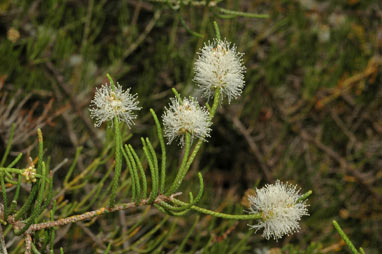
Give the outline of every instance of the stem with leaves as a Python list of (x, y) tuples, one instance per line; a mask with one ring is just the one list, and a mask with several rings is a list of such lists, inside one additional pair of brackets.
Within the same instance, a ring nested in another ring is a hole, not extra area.
[[(113, 122), (114, 127), (115, 147), (115, 168), (114, 175), (113, 179), (111, 183), (112, 188), (109, 203), (109, 207), (113, 207), (115, 203), (116, 195), (118, 189), (120, 176), (122, 167), (122, 157), (121, 153), (122, 145), (122, 141), (120, 129), (120, 125), (119, 121), (117, 117), (114, 117)], [(115, 89), (114, 81), (113, 80), (109, 74), (107, 74), (107, 76), (109, 80), (113, 90)]]
[(365, 254), (365, 253), (362, 247), (360, 247), (360, 251), (358, 251), (354, 245), (345, 233), (337, 222), (338, 221), (333, 220), (333, 225), (341, 237), (349, 248), (353, 254)]

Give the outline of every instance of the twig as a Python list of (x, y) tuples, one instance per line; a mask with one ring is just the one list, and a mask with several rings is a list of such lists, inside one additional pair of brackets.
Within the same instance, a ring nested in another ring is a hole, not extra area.
[(9, 253), (7, 252), (6, 245), (4, 239), (3, 232), (1, 224), (0, 225), (0, 252), (1, 254), (5, 254)]
[(379, 195), (370, 185), (364, 178), (360, 172), (356, 169), (337, 153), (330, 148), (325, 145), (318, 140), (310, 136), (306, 131), (302, 130), (299, 132), (301, 137), (305, 140), (312, 143), (334, 160), (343, 168), (347, 171), (351, 173), (354, 177), (358, 179), (360, 183), (364, 185), (368, 190), (371, 193), (375, 196), (378, 197)]
[[(44, 229), (60, 226), (91, 219), (99, 216), (105, 214), (111, 213), (117, 211), (124, 210), (140, 206), (149, 205), (148, 199), (146, 199), (141, 201), (141, 203), (137, 204), (133, 202), (122, 204), (117, 205), (111, 208), (106, 208), (104, 207), (93, 211), (87, 212), (82, 214), (60, 219), (55, 221), (45, 222), (31, 225), (27, 232), (30, 233), (34, 231), (38, 231)], [(153, 203), (159, 203), (163, 201), (171, 201), (176, 195), (180, 195), (177, 193), (170, 196), (170, 197), (162, 195), (158, 196)]]
[(107, 247), (96, 235), (94, 235), (92, 231), (81, 222), (78, 222), (77, 224), (95, 243), (104, 249), (108, 248)]
[(350, 142), (350, 147), (352, 147), (355, 143), (356, 145), (357, 140), (355, 136), (345, 125), (338, 115), (334, 110), (330, 110), (330, 112), (331, 116), (340, 129), (344, 132), (345, 135), (349, 138)]
[(236, 228), (239, 223), (239, 221), (236, 221), (233, 225), (226, 230), (222, 235), (218, 236), (217, 236), (213, 239), (211, 243), (213, 244), (217, 242), (221, 242), (225, 240)]
[(344, 93), (351, 89), (353, 85), (357, 84), (362, 80), (364, 80), (369, 77), (376, 74), (378, 71), (379, 66), (382, 65), (382, 59), (378, 57), (375, 56), (370, 59), (365, 69), (365, 70), (350, 77), (340, 82), (341, 85), (336, 87), (336, 88), (331, 90), (334, 91), (328, 96), (317, 101), (316, 107), (318, 108), (322, 108), (323, 107), (340, 96)]
[(147, 11), (152, 11), (153, 9), (153, 5), (150, 4), (145, 2), (133, 0), (129, 0), (127, 3), (131, 5), (137, 6), (138, 5), (143, 9)]
[(128, 48), (127, 49), (123, 54), (123, 58), (126, 58), (137, 49), (139, 45), (143, 42), (146, 37), (151, 31), (154, 27), (156, 23), (160, 17), (161, 13), (162, 12), (158, 10), (156, 11), (155, 11), (153, 19), (149, 22), (145, 29), (133, 44)]
[(66, 157), (64, 160), (60, 162), (57, 166), (52, 169), (52, 174), (56, 173), (59, 169), (63, 167), (68, 161), (68, 160)]
[(122, 210), (120, 211), (119, 212), (120, 224), (122, 228), (122, 235), (123, 247), (124, 249), (128, 249), (130, 244), (126, 236), (127, 236), (127, 232), (128, 232), (126, 227), (127, 227), (126, 219), (125, 214), (126, 213)]
[(132, 18), (130, 27), (132, 28), (132, 27), (136, 26), (137, 22), (140, 12), (142, 5), (142, 1), (139, 1), (135, 6), (134, 13), (133, 11), (133, 16)]
[(25, 254), (31, 254), (32, 240), (31, 235), (28, 233), (26, 233), (25, 236)]
[(258, 161), (267, 181), (272, 183), (272, 177), (269, 169), (264, 158), (257, 145), (251, 136), (249, 132), (244, 126), (240, 120), (236, 117), (231, 117), (232, 121), (233, 121), (234, 125), (244, 137), (246, 140), (251, 150), (255, 156), (257, 160)]
[(54, 244), (58, 243), (60, 241), (66, 236), (68, 231), (70, 230), (71, 224), (70, 224), (66, 225), (66, 226), (62, 228), (57, 230), (56, 236), (54, 240)]

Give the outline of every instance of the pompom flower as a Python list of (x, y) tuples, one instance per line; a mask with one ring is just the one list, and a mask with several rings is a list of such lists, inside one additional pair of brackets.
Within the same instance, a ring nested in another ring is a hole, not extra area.
[(287, 183), (283, 183), (277, 180), (275, 184), (269, 184), (262, 188), (256, 190), (256, 195), (248, 197), (250, 202), (250, 213), (260, 213), (263, 217), (258, 220), (258, 224), (248, 226), (255, 229), (256, 231), (263, 228), (262, 236), (268, 240), (271, 238), (277, 240), (281, 238), (285, 235), (289, 235), (300, 230), (299, 222), (302, 216), (309, 215), (306, 202), (300, 200), (301, 196), (296, 186)]
[(244, 77), (245, 69), (242, 58), (243, 54), (238, 52), (237, 51), (236, 47), (225, 40), (220, 40), (216, 39), (211, 42), (206, 43), (202, 49), (198, 53), (198, 58), (195, 63), (194, 67), (195, 75), (193, 80), (197, 83), (202, 92), (205, 97), (209, 98), (213, 95), (216, 88), (221, 88), (222, 98), (226, 95), (230, 104), (231, 99), (239, 97), (245, 84)]
[(168, 140), (168, 145), (175, 139), (179, 138), (179, 143), (182, 147), (184, 145), (185, 141), (184, 135), (187, 133), (191, 134), (191, 140), (196, 137), (205, 139), (204, 138), (208, 137), (211, 130), (210, 126), (212, 125), (209, 117), (209, 113), (206, 108), (200, 107), (198, 103), (194, 98), (190, 97), (191, 98), (184, 98), (181, 103), (177, 98), (170, 98), (171, 102), (168, 107), (166, 107), (162, 117), (163, 121), (164, 129), (164, 135)]
[(121, 86), (117, 83), (113, 90), (111, 85), (106, 84), (101, 87), (96, 89), (95, 97), (91, 102), (89, 110), (91, 114), (91, 117), (95, 119), (95, 126), (99, 127), (103, 122), (112, 120), (115, 117), (117, 117), (119, 121), (125, 122), (129, 127), (134, 124), (133, 120), (136, 119), (136, 115), (132, 114), (134, 110), (139, 110), (141, 109), (138, 105), (137, 95), (130, 94), (130, 88), (124, 91), (123, 91)]

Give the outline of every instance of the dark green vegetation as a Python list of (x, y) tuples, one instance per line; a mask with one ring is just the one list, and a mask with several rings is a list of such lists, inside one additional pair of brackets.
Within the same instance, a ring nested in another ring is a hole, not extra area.
[[(4, 0), (0, 4), (0, 154), (4, 153), (13, 122), (16, 129), (7, 165), (21, 152), (27, 153), (19, 164), (28, 167), (28, 154), (35, 160), (38, 153), (36, 129), (41, 126), (44, 137), (44, 158), (50, 158), (48, 167), (52, 169), (68, 158), (68, 162), (55, 170), (55, 198), (57, 202), (56, 219), (99, 208), (108, 204), (105, 188), (113, 178), (107, 174), (113, 163), (112, 128), (94, 129), (87, 107), (97, 86), (106, 82), (106, 73), (138, 95), (142, 108), (135, 126), (130, 130), (123, 126), (124, 142), (133, 144), (141, 156), (139, 136), (149, 136), (158, 152), (159, 146), (149, 108), (161, 115), (174, 87), (184, 95), (195, 95), (192, 69), (195, 52), (214, 35), (212, 21), (217, 20), (222, 35), (237, 45), (240, 52), (244, 52), (247, 84), (242, 97), (218, 109), (211, 138), (203, 147), (180, 189), (184, 192), (197, 190), (197, 172), (203, 172), (206, 191), (200, 205), (214, 210), (237, 214), (246, 208), (241, 200), (247, 189), (273, 182), (277, 179), (298, 184), (304, 192), (310, 189), (314, 192), (309, 200), (311, 216), (302, 218), (302, 231), (278, 242), (263, 240), (260, 235), (249, 231), (246, 223), (218, 219), (191, 213), (183, 217), (166, 217), (154, 208), (135, 209), (56, 229), (55, 252), (62, 246), (65, 253), (103, 253), (111, 243), (110, 253), (138, 252), (177, 253), (251, 253), (263, 247), (282, 248), (282, 253), (350, 253), (333, 227), (332, 220), (336, 219), (356, 246), (362, 246), (366, 253), (377, 253), (382, 247), (381, 231), (382, 159), (382, 24), (382, 10), (378, 1), (246, 1), (235, 0), (219, 1), (217, 6), (232, 10), (270, 14), (269, 19), (235, 17), (214, 6), (213, 0), (208, 8), (200, 1), (183, 1), (184, 5), (177, 5), (175, 1), (93, 1), (38, 1)], [(128, 178), (124, 179), (117, 200), (126, 200), (130, 191)], [(175, 177), (178, 160), (169, 156), (168, 179)], [(8, 248), (18, 254), (24, 248), (21, 239)], [(72, 175), (66, 178), (78, 147), (83, 147), (74, 165)], [(21, 201), (27, 195), (31, 184), (26, 183), (20, 192)], [(176, 154), (179, 148), (173, 143), (167, 154)], [(37, 237), (42, 246), (47, 235), (42, 231)], [(77, 182), (69, 183), (83, 172), (88, 172)], [(12, 232), (7, 232), (7, 243), (13, 237)], [(127, 174), (123, 167), (122, 178)]]

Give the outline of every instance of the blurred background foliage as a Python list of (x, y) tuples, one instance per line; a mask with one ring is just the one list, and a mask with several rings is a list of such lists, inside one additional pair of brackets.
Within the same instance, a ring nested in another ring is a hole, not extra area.
[[(330, 222), (337, 219), (356, 246), (363, 246), (367, 254), (381, 251), (382, 196), (382, 6), (378, 0), (342, 0), (257, 1), (229, 0), (222, 1), (164, 0), (141, 1), (137, 0), (108, 1), (82, 0), (2, 0), (0, 6), (0, 152), (4, 152), (13, 122), (17, 125), (11, 155), (16, 156), (18, 152), (36, 155), (36, 129), (41, 127), (45, 138), (46, 153), (55, 172), (57, 209), (56, 216), (61, 217), (101, 207), (106, 201), (102, 196), (103, 178), (113, 162), (110, 150), (111, 135), (106, 127), (95, 129), (89, 117), (88, 106), (96, 87), (106, 82), (106, 72), (138, 95), (142, 108), (136, 126), (129, 130), (125, 128), (125, 141), (137, 145), (142, 134), (156, 141), (149, 107), (161, 114), (171, 95), (170, 88), (174, 87), (184, 95), (197, 95), (193, 81), (193, 63), (198, 49), (214, 35), (212, 21), (218, 21), (223, 37), (236, 44), (240, 52), (245, 52), (246, 86), (241, 98), (219, 109), (212, 135), (187, 177), (182, 190), (195, 190), (197, 171), (203, 172), (207, 188), (201, 205), (221, 211), (241, 213), (246, 206), (245, 192), (278, 179), (298, 184), (305, 191), (314, 190), (310, 200), (310, 217), (303, 218), (301, 232), (277, 242), (263, 240), (259, 235), (249, 231), (245, 222), (233, 222), (194, 214), (177, 218), (167, 218), (155, 209), (133, 210), (57, 229), (55, 248), (62, 246), (66, 253), (103, 253), (111, 242), (111, 253), (294, 253), (345, 253), (347, 249)], [(73, 173), (73, 178), (85, 172), (83, 189), (63, 187), (63, 180), (80, 145), (83, 149)], [(228, 14), (226, 9), (252, 13), (270, 14), (267, 20)], [(178, 158), (171, 156), (167, 174), (174, 176)], [(18, 253), (21, 247), (21, 240), (12, 242), (13, 253)], [(122, 185), (119, 200), (126, 201), (126, 186)], [(92, 203), (89, 194), (95, 188), (99, 198)], [(179, 148), (173, 143), (168, 154), (178, 154)], [(97, 158), (103, 161), (97, 167), (88, 166)]]

